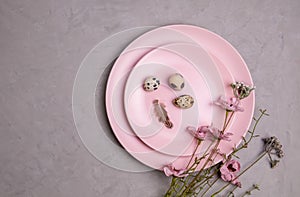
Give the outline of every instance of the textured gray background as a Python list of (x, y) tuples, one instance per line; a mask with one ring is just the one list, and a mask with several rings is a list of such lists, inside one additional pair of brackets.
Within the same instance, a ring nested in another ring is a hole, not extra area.
[[(202, 26), (219, 34), (232, 43), (243, 56), (249, 67), (256, 85), (257, 109), (261, 107), (268, 109), (271, 116), (260, 125), (258, 132), (264, 137), (273, 134), (279, 137), (284, 145), (286, 156), (277, 169), (270, 170), (266, 160), (262, 161), (241, 179), (245, 186), (241, 191), (246, 190), (249, 184), (258, 183), (263, 191), (255, 192), (255, 196), (300, 196), (299, 164), (300, 112), (299, 96), (300, 70), (300, 41), (300, 0), (291, 0), (211, 1), (138, 1), (129, 0), (125, 1), (59, 0), (40, 1), (34, 0), (0, 0), (0, 7), (0, 170), (0, 196), (149, 196), (159, 196), (167, 189), (168, 179), (158, 171), (143, 173), (132, 173), (115, 170), (99, 162), (87, 151), (80, 140), (73, 122), (71, 102), (72, 98), (72, 88), (77, 70), (85, 55), (99, 42), (112, 34), (132, 27), (148, 25), (163, 25), (177, 23), (187, 23)], [(242, 158), (246, 165), (259, 151), (261, 142), (257, 141)]]

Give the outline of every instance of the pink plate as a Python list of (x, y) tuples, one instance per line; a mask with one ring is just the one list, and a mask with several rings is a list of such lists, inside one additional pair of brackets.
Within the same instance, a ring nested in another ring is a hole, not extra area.
[[(141, 141), (132, 130), (127, 120), (123, 102), (123, 93), (128, 76), (131, 70), (140, 59), (147, 53), (156, 47), (176, 42), (197, 43), (208, 51), (220, 71), (229, 70), (235, 81), (243, 81), (248, 84), (252, 84), (252, 80), (246, 65), (241, 57), (238, 53), (229, 43), (219, 36), (205, 29), (193, 26), (183, 25), (173, 25), (155, 29), (143, 35), (131, 43), (123, 52), (116, 62), (112, 69), (107, 83), (106, 100), (107, 114), (112, 128), (116, 136), (125, 149), (134, 157), (145, 164), (153, 168), (160, 169), (165, 165), (173, 162), (176, 168), (181, 168), (185, 167), (190, 157), (188, 156), (175, 156), (162, 153), (151, 148)], [(254, 93), (248, 98), (242, 101), (242, 105), (246, 111), (242, 113), (237, 113), (233, 120), (230, 131), (234, 133), (231, 142), (222, 142), (219, 147), (222, 152), (229, 153), (233, 147), (240, 143), (242, 137), (246, 132), (251, 122), (254, 109)], [(231, 92), (229, 85), (232, 81), (231, 77), (222, 75), (223, 82), (226, 87), (225, 92)], [(214, 88), (209, 87), (212, 93)], [(216, 162), (220, 160), (222, 158), (217, 158)]]
[[(182, 43), (174, 43), (153, 50), (143, 57), (132, 70), (127, 80), (124, 97), (124, 102), (127, 118), (134, 132), (142, 141), (155, 150), (160, 152), (177, 156), (183, 156), (192, 155), (195, 145), (194, 137), (184, 131), (189, 126), (206, 125), (217, 124), (222, 118), (224, 111), (219, 109), (219, 107), (212, 105), (213, 101), (212, 96), (215, 98), (225, 94), (223, 82), (216, 66), (204, 49), (197, 45)], [(164, 104), (173, 123), (173, 128), (167, 128), (160, 123), (154, 113), (153, 106), (153, 100), (158, 99)], [(182, 110), (174, 106), (171, 101), (175, 98), (184, 94), (191, 95), (195, 100), (194, 106), (189, 109)], [(185, 78), (185, 87), (180, 91), (174, 91), (168, 85), (168, 78), (175, 73), (180, 73)], [(156, 91), (150, 92), (144, 91), (142, 86), (144, 79), (149, 76), (154, 76), (160, 79), (161, 85)], [(214, 87), (212, 94), (208, 86)], [(204, 149), (199, 149), (199, 153)]]

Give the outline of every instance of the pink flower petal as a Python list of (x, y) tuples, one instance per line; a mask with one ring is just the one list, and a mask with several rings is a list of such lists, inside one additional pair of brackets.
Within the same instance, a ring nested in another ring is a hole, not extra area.
[(237, 161), (233, 159), (229, 161), (228, 161), (225, 163), (223, 165), (220, 169), (221, 177), (224, 181), (231, 182), (236, 185), (240, 187), (241, 185), (241, 184), (236, 177), (236, 175), (240, 170), (240, 163)]
[(183, 173), (187, 170), (185, 169), (181, 169), (179, 170), (175, 169), (175, 167), (171, 164), (168, 165), (163, 167), (163, 170), (166, 176), (170, 176), (174, 175), (172, 176), (183, 177), (188, 175), (189, 174), (185, 174)]
[(189, 126), (186, 130), (191, 133), (194, 137), (200, 140), (204, 140), (206, 136), (207, 130), (208, 130), (207, 127), (209, 126), (202, 126), (197, 129), (193, 127)]
[(226, 110), (231, 111), (244, 111), (242, 110), (244, 109), (239, 106), (240, 105), (240, 101), (235, 97), (229, 98), (231, 99), (225, 99), (222, 95), (218, 100), (213, 103), (215, 104)]
[(166, 165), (163, 169), (163, 170), (165, 174), (165, 175), (169, 177), (169, 176), (173, 175), (173, 171), (168, 167)]

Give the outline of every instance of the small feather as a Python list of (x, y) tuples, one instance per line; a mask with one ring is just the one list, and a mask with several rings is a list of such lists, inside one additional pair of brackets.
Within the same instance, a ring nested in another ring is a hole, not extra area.
[(157, 99), (153, 101), (154, 106), (154, 110), (156, 115), (158, 118), (159, 122), (165, 123), (163, 124), (168, 128), (172, 128), (173, 124), (171, 122), (169, 118), (166, 110), (165, 109), (165, 105), (163, 103), (159, 103), (159, 102)]

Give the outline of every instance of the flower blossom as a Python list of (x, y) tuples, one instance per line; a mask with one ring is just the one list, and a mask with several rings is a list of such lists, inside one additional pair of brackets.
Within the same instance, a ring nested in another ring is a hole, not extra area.
[(255, 88), (256, 87), (252, 87), (248, 85), (244, 84), (244, 82), (234, 82), (236, 83), (232, 83), (231, 86), (233, 88), (233, 92), (235, 96), (239, 99), (243, 99), (249, 96), (252, 90), (253, 91)]
[(210, 127), (209, 132), (210, 135), (212, 140), (218, 139), (226, 141), (231, 141), (230, 136), (231, 136), (234, 134), (230, 132), (223, 133), (218, 129), (214, 127)]
[(224, 134), (220, 133), (219, 138), (221, 140), (227, 141), (231, 141), (230, 136), (234, 135), (233, 134), (233, 133), (228, 132)]
[(226, 141), (231, 141), (230, 136), (231, 136), (234, 134), (229, 132), (223, 133), (217, 128), (210, 126), (201, 126), (197, 129), (194, 127), (188, 126), (186, 130), (192, 135), (199, 140), (203, 141), (206, 137), (207, 138), (213, 141), (217, 139), (223, 140)]
[(229, 99), (225, 99), (225, 98), (221, 96), (218, 100), (213, 103), (228, 111), (232, 112), (232, 111), (236, 112), (241, 111), (241, 112), (245, 110), (241, 107), (240, 108), (240, 103), (239, 99), (238, 99), (235, 97), (233, 97)]
[(237, 187), (241, 187), (241, 183), (238, 181), (237, 176), (236, 174), (239, 173), (240, 169), (240, 163), (238, 161), (234, 160), (231, 160), (227, 162), (220, 168), (221, 177), (224, 181), (231, 182), (233, 184), (239, 186)]
[(281, 160), (276, 159), (273, 158), (274, 154), (275, 155), (280, 159), (283, 157), (284, 157), (284, 153), (282, 149), (282, 145), (278, 139), (277, 137), (273, 136), (268, 138), (263, 139), (263, 140), (265, 144), (265, 151), (269, 156), (271, 168), (273, 168), (277, 166), (280, 161)]
[(184, 177), (188, 175), (189, 174), (185, 174), (183, 173), (187, 170), (185, 169), (181, 169), (179, 170), (175, 169), (175, 167), (171, 164), (165, 166), (164, 165), (163, 170), (166, 176)]
[(200, 140), (204, 140), (208, 132), (210, 132), (210, 127), (208, 126), (201, 126), (197, 129), (193, 127), (189, 126), (186, 130), (191, 133), (194, 137)]

